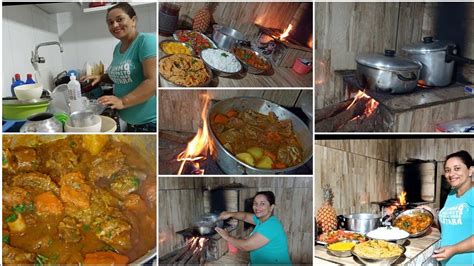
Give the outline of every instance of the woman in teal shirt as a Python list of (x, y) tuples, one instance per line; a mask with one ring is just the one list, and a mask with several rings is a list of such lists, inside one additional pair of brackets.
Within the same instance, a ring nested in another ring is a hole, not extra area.
[(433, 258), (441, 262), (442, 265), (474, 265), (474, 191), (472, 179), (474, 168), (472, 157), (467, 151), (459, 151), (447, 156), (444, 167), (445, 177), (452, 189), (448, 195), (444, 206), (438, 214), (438, 218), (441, 229), (441, 239), (440, 248), (434, 251)]
[(253, 206), (254, 214), (243, 212), (222, 212), (219, 218), (222, 220), (232, 218), (255, 225), (254, 229), (248, 238), (244, 239), (239, 239), (231, 236), (224, 230), (216, 227), (216, 231), (227, 241), (237, 248), (241, 250), (250, 252), (250, 260), (251, 264), (291, 264), (288, 249), (287, 238), (283, 227), (281, 223), (273, 214), (273, 210), (275, 206), (275, 195), (270, 191), (257, 192), (254, 197)]
[(120, 118), (128, 123), (127, 131), (137, 132), (140, 131), (149, 131), (156, 132), (156, 35), (138, 32), (136, 28), (137, 18), (135, 11), (128, 3), (121, 2), (108, 9), (107, 14), (107, 23), (109, 31), (114, 37), (121, 41), (116, 45), (113, 54), (113, 60), (106, 73), (102, 75), (83, 76), (82, 80), (92, 80), (93, 86), (101, 82), (114, 82), (114, 95), (110, 96), (103, 96), (98, 99), (99, 103), (106, 105), (118, 110)]

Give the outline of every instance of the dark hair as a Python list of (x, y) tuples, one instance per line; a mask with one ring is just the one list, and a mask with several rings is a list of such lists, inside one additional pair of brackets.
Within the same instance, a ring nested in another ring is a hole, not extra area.
[(445, 164), (446, 166), (446, 163), (449, 159), (454, 157), (458, 158), (466, 165), (468, 169), (474, 165), (473, 162), (472, 156), (466, 151), (464, 150), (463, 150), (447, 155), (446, 157)]
[(136, 15), (135, 11), (131, 5), (129, 3), (125, 2), (119, 2), (118, 4), (114, 5), (107, 10), (107, 14), (114, 9), (118, 9), (117, 8), (121, 9), (131, 18), (135, 17)]
[(275, 203), (275, 196), (273, 192), (271, 191), (260, 191), (255, 194), (254, 198), (254, 200), (256, 196), (261, 195), (265, 196), (268, 201), (269, 201), (270, 205), (274, 205)]

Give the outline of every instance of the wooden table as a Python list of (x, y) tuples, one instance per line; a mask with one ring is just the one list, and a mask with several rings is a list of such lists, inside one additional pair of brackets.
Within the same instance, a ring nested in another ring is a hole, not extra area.
[[(306, 87), (312, 87), (313, 83), (312, 72), (302, 75), (296, 73), (290, 68), (272, 66), (274, 68), (267, 74), (255, 75), (244, 72), (239, 73), (231, 77), (218, 77), (216, 75), (208, 87), (299, 87), (297, 88)], [(159, 41), (174, 39), (171, 37), (159, 36)], [(160, 51), (159, 56), (161, 59), (165, 54)]]
[[(430, 259), (433, 252), (439, 246), (440, 236), (439, 229), (431, 228), (424, 236), (417, 238), (409, 238), (404, 245), (406, 249), (405, 254), (398, 259), (394, 264), (407, 265), (421, 265), (425, 262)], [(336, 257), (329, 254), (322, 245), (316, 245), (314, 248), (314, 262), (326, 265), (360, 265), (364, 263), (354, 256), (351, 257), (343, 258)]]

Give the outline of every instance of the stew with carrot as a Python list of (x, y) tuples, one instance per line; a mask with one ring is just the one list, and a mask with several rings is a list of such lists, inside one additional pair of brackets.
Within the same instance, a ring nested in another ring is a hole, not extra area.
[(251, 110), (239, 111), (231, 109), (224, 113), (214, 114), (211, 119), (211, 128), (222, 145), (238, 159), (248, 165), (263, 169), (284, 169), (301, 163), (303, 159), (303, 150), (298, 139), (293, 131), (291, 120), (280, 120), (272, 111), (266, 115)]
[(149, 165), (139, 152), (129, 145), (105, 135), (71, 135), (38, 144), (25, 143), (12, 145), (17, 136), (3, 136), (3, 195), (2, 199), (3, 227), (3, 265), (32, 264), (39, 265), (48, 264), (88, 264), (92, 265), (105, 264), (127, 264), (144, 255), (156, 246), (156, 182), (154, 166)]

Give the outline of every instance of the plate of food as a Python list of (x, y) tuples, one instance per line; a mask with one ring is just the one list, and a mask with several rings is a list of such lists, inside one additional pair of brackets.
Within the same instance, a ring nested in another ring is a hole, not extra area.
[(201, 33), (196, 31), (186, 30), (178, 30), (172, 35), (175, 40), (189, 44), (193, 49), (196, 55), (199, 55), (202, 50), (209, 48), (217, 48), (217, 47), (212, 40), (205, 35)]
[(351, 253), (355, 256), (361, 261), (366, 264), (380, 264), (389, 265), (395, 262), (398, 258), (404, 254), (406, 250), (403, 246), (398, 244), (392, 243), (382, 240), (370, 240), (365, 242), (357, 244), (352, 248)]
[(360, 242), (364, 242), (368, 239), (363, 235), (359, 233), (351, 231), (340, 230), (337, 230), (325, 233), (324, 233), (319, 236), (316, 243), (320, 244), (325, 245), (334, 243), (346, 240), (355, 240)]
[(213, 78), (212, 71), (206, 67), (203, 61), (199, 58), (194, 56), (182, 54), (174, 54), (162, 57), (159, 61), (160, 86), (165, 87), (198, 87), (207, 86)]
[(257, 52), (247, 48), (241, 47), (236, 47), (232, 50), (235, 55), (247, 68), (248, 73), (255, 74), (259, 74), (263, 73), (271, 68), (271, 63), (262, 55)]
[(408, 232), (410, 235), (410, 237), (417, 237), (422, 235), (427, 232), (427, 231), (432, 224), (434, 220), (433, 215), (429, 211), (422, 209), (411, 209), (403, 212), (397, 216), (393, 222), (393, 226), (401, 229)]

